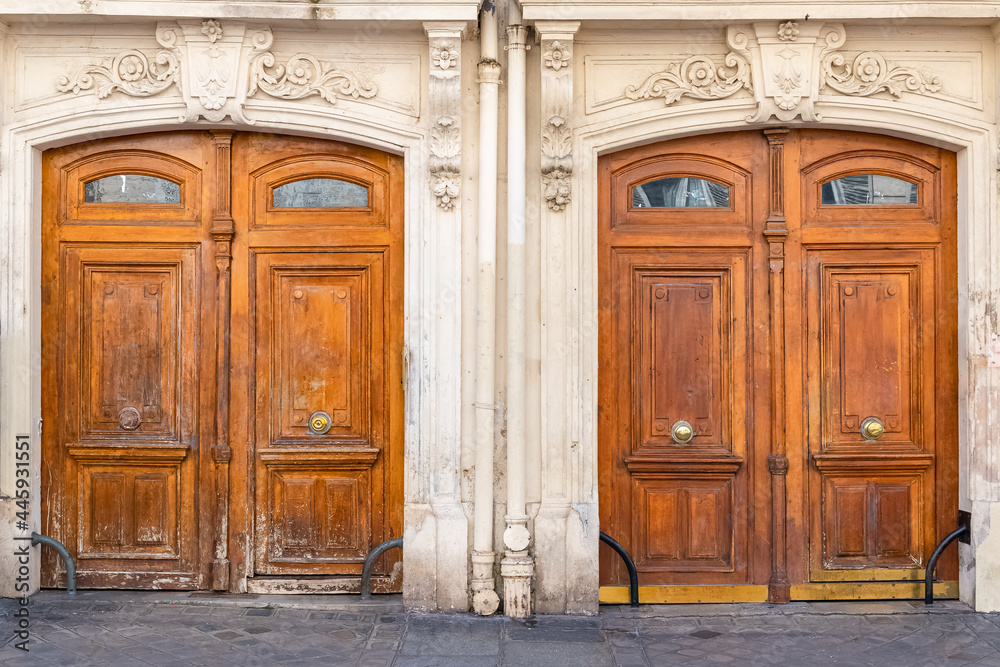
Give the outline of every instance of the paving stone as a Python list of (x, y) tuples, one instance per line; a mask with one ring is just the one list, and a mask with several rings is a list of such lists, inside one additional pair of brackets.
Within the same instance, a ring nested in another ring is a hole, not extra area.
[(444, 616), (440, 618), (420, 617), (409, 620), (407, 631), (399, 651), (401, 655), (415, 656), (428, 655), (455, 656), (468, 655), (479, 656), (499, 654), (501, 619), (462, 618)]
[(522, 667), (552, 667), (556, 665), (572, 665), (576, 667), (603, 667), (615, 664), (610, 649), (606, 644), (542, 642), (507, 642), (504, 646), (504, 664)]

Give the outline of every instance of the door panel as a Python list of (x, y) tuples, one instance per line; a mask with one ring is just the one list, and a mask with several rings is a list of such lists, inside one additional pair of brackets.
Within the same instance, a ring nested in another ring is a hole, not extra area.
[[(601, 528), (630, 550), (649, 595), (665, 601), (693, 601), (685, 584), (716, 586), (715, 593), (697, 592), (696, 599), (762, 599), (747, 590), (769, 586), (773, 599), (804, 598), (868, 595), (860, 588), (836, 588), (836, 583), (923, 578), (923, 566), (939, 538), (954, 528), (957, 513), (955, 175), (953, 154), (901, 140), (857, 133), (775, 130), (688, 138), (621, 152), (600, 160), (599, 295), (599, 439)], [(619, 585), (628, 581), (616, 556), (602, 548), (601, 583)], [(939, 576), (954, 580), (956, 564), (952, 555), (940, 563)], [(672, 438), (679, 420), (691, 423), (691, 440)], [(724, 594), (719, 584), (745, 587)], [(913, 585), (898, 594), (917, 594)]]
[[(386, 438), (385, 316), (383, 298), (385, 291), (385, 259), (382, 253), (348, 252), (310, 253), (289, 252), (256, 254), (257, 276), (257, 450), (260, 461), (258, 484), (258, 571), (268, 574), (306, 573), (351, 574), (375, 544), (373, 536), (383, 533), (384, 455), (379, 448)], [(320, 411), (329, 416), (330, 424), (314, 430), (311, 420)], [(380, 511), (372, 515), (373, 498)]]
[[(214, 414), (204, 406), (214, 380), (211, 349), (200, 343), (211, 331), (212, 301), (205, 297), (204, 284), (214, 277), (206, 257), (204, 210), (213, 190), (203, 187), (202, 170), (211, 157), (198, 133), (179, 133), (172, 141), (151, 135), (47, 152), (44, 157), (43, 300), (43, 373), (44, 531), (62, 541), (77, 560), (78, 584), (83, 587), (194, 588), (204, 586), (206, 543), (201, 533), (213, 507), (199, 496), (204, 465), (204, 440), (209, 434)], [(42, 572), (43, 586), (55, 586), (62, 581), (62, 565), (46, 554)]]
[[(680, 142), (660, 157), (651, 149), (632, 150), (611, 164), (603, 163), (611, 211), (601, 228), (602, 266), (600, 319), (602, 330), (600, 385), (601, 527), (631, 552), (642, 584), (747, 584), (754, 564), (749, 536), (754, 493), (750, 461), (756, 454), (751, 389), (759, 380), (749, 360), (762, 342), (755, 334), (754, 293), (764, 287), (750, 267), (761, 260), (750, 245), (752, 218), (749, 213), (762, 203), (754, 193), (753, 150), (758, 138), (731, 136), (724, 140), (726, 160), (692, 155), (695, 142)], [(602, 583), (621, 581), (625, 574), (614, 555), (602, 549)]]
[[(301, 575), (324, 575), (337, 591), (359, 586), (364, 557), (379, 543), (401, 535), (403, 402), (402, 397), (402, 160), (371, 150), (319, 141), (260, 134), (238, 135), (233, 145), (236, 237), (243, 240), (234, 251), (234, 354), (248, 361), (248, 373), (233, 379), (234, 413), (234, 438), (247, 444), (252, 469), (248, 500), (255, 505), (250, 573), (263, 587), (271, 579)], [(373, 590), (400, 591), (399, 553), (390, 551), (374, 567)]]

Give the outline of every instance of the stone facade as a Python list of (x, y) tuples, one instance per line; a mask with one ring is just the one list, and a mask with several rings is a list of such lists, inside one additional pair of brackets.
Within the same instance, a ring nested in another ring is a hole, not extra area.
[[(972, 512), (972, 544), (960, 546), (960, 594), (979, 611), (1000, 611), (1000, 331), (996, 311), (1000, 296), (997, 79), (1000, 3), (717, 2), (523, 0), (524, 24), (530, 27), (527, 56), (527, 159), (525, 231), (524, 476), (535, 579), (532, 608), (547, 613), (595, 613), (598, 604), (597, 335), (597, 157), (617, 149), (692, 134), (753, 128), (811, 126), (884, 133), (948, 148), (958, 155), (960, 507)], [(249, 1), (0, 0), (0, 97), (0, 515), (0, 594), (14, 596), (17, 474), (14, 437), (28, 433), (32, 444), (30, 479), (32, 530), (39, 527), (42, 463), (37, 440), (51, 418), (40, 414), (40, 153), (49, 148), (133, 133), (191, 128), (231, 128), (315, 136), (370, 146), (404, 156), (406, 187), (404, 600), (410, 609), (469, 610), (474, 486), (477, 230), (479, 6), (465, 0), (370, 2)], [(507, 379), (504, 372), (506, 209), (501, 202), (497, 217), (497, 273), (494, 551), (503, 553)], [(506, 130), (501, 119), (501, 175)], [(503, 24), (507, 6), (495, 8)]]

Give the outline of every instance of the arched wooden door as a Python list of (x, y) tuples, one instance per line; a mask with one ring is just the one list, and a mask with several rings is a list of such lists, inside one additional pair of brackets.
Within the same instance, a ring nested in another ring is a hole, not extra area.
[[(925, 563), (938, 540), (955, 527), (957, 511), (957, 304), (955, 158), (949, 152), (888, 137), (832, 131), (772, 130), (687, 138), (626, 151), (601, 158), (599, 253), (599, 466), (601, 528), (628, 548), (637, 564), (646, 601), (750, 601), (800, 599), (917, 597)], [(602, 600), (621, 600), (627, 579), (614, 554), (601, 547)], [(956, 594), (957, 562), (951, 554), (939, 566), (943, 593)]]
[[(64, 542), (77, 561), (78, 582), (84, 587), (238, 589), (244, 577), (327, 575), (327, 590), (356, 588), (364, 557), (373, 546), (402, 532), (402, 169), (399, 157), (327, 141), (219, 131), (167, 133), (94, 142), (45, 152), (43, 160), (43, 531)], [(376, 589), (399, 590), (398, 555), (391, 555), (376, 566)], [(50, 558), (43, 563), (43, 586), (62, 585), (62, 566)]]

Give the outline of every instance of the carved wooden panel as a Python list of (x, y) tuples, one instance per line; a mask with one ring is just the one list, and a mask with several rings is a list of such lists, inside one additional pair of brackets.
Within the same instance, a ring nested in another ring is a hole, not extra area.
[(84, 268), (91, 315), (83, 324), (83, 340), (88, 349), (81, 372), (92, 381), (84, 388), (88, 406), (87, 423), (80, 434), (86, 437), (110, 432), (119, 434), (123, 431), (169, 435), (176, 432), (176, 389), (179, 385), (180, 357), (184, 352), (177, 326), (182, 320), (179, 310), (179, 266), (175, 265), (166, 271), (124, 267), (88, 266)]
[(849, 477), (832, 475), (824, 477), (824, 521), (823, 564), (826, 569), (874, 567), (911, 567), (922, 565), (922, 523), (920, 516), (923, 495), (920, 476), (900, 477), (881, 477), (877, 476)]
[(734, 318), (727, 298), (730, 278), (727, 271), (713, 272), (690, 269), (684, 272), (666, 272), (643, 268), (636, 270), (633, 280), (638, 289), (635, 328), (631, 337), (639, 342), (638, 358), (633, 368), (639, 389), (641, 436), (640, 445), (672, 445), (671, 426), (679, 420), (689, 421), (696, 431), (691, 446), (710, 445), (729, 447), (729, 430), (724, 423), (731, 412), (730, 400), (732, 396), (729, 322)]
[(363, 341), (372, 335), (365, 316), (371, 311), (367, 268), (324, 271), (278, 270), (272, 278), (278, 285), (279, 308), (272, 314), (271, 325), (277, 344), (274, 365), (272, 396), (277, 399), (272, 418), (276, 437), (303, 437), (307, 435), (310, 414), (318, 410), (326, 411), (332, 418), (331, 437), (347, 435), (363, 436), (366, 430), (366, 416), (361, 409), (372, 378), (372, 368)]
[(275, 470), (271, 473), (273, 513), (276, 519), (270, 534), (269, 558), (272, 562), (314, 560), (357, 562), (364, 559), (370, 549), (368, 524), (371, 507), (371, 487), (370, 470), (295, 470)]
[(692, 478), (684, 479), (649, 479), (635, 478), (633, 536), (636, 551), (632, 554), (638, 568), (645, 573), (656, 571), (730, 571), (734, 570), (733, 555), (734, 540), (733, 479)]
[(882, 421), (886, 432), (880, 442), (913, 442), (914, 425), (911, 419), (919, 417), (919, 387), (913, 382), (919, 375), (920, 360), (923, 355), (919, 326), (912, 326), (920, 321), (919, 268), (911, 266), (896, 266), (881, 272), (840, 265), (825, 268), (823, 277), (826, 290), (822, 307), (823, 319), (816, 324), (827, 332), (829, 356), (824, 360), (830, 380), (824, 400), (831, 429), (829, 442), (862, 442), (860, 428), (864, 419), (874, 417)]
[[(262, 405), (269, 408), (268, 442), (318, 445), (335, 441), (370, 442), (372, 422), (381, 416), (382, 399), (377, 389), (384, 380), (383, 333), (372, 325), (382, 322), (383, 306), (374, 300), (384, 286), (383, 256), (379, 253), (331, 253), (322, 255), (306, 254), (261, 255), (258, 261), (258, 382)], [(319, 410), (332, 417), (332, 427), (322, 435), (309, 429), (309, 417)]]
[(184, 516), (184, 511), (180, 504), (180, 466), (176, 464), (152, 466), (120, 466), (103, 463), (83, 463), (80, 468), (80, 530), (77, 557), (81, 559), (109, 558), (176, 559), (180, 557), (180, 538), (178, 528)]

